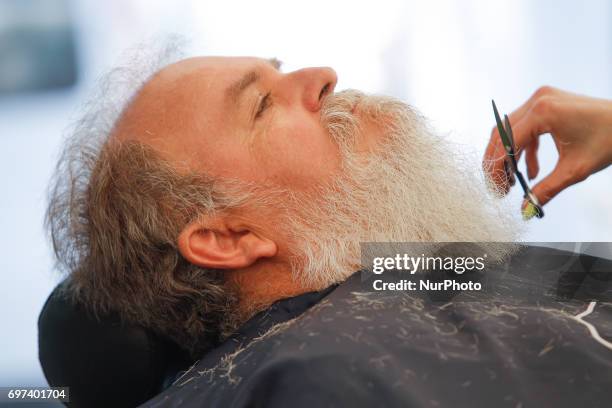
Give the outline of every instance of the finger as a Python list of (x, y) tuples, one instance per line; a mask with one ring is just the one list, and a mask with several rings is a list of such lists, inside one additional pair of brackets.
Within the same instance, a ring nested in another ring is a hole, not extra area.
[(497, 128), (493, 128), (491, 139), (484, 155), (482, 164), (485, 172), (495, 184), (502, 194), (507, 193), (512, 185), (514, 185), (513, 180), (514, 178), (512, 168), (508, 162), (509, 159), (498, 132)]
[(514, 136), (515, 152), (515, 156), (518, 161), (526, 147), (537, 141), (538, 137), (542, 134), (547, 132), (542, 131), (545, 118), (541, 115), (533, 110), (529, 110), (522, 118), (516, 122), (511, 122)]
[[(506, 158), (506, 152), (501, 141), (498, 129), (495, 125), (491, 132), (490, 139), (483, 158), (482, 165), (484, 170), (489, 176), (502, 193), (507, 193), (510, 187), (507, 181), (509, 178), (504, 169), (504, 162)], [(552, 90), (548, 87), (542, 87), (535, 92), (526, 102), (510, 114), (509, 117), (515, 136), (515, 145), (516, 143), (516, 132), (514, 124), (522, 122), (524, 118), (530, 111), (537, 100)], [(520, 157), (520, 149), (517, 156), (517, 161)]]
[(535, 138), (525, 149), (526, 155), (525, 157), (527, 166), (527, 172), (529, 180), (536, 178), (539, 172), (539, 164), (537, 156), (539, 145), (539, 138)]
[(554, 170), (541, 181), (532, 188), (532, 191), (537, 198), (541, 205), (544, 205), (566, 188), (584, 179), (578, 172), (570, 169), (562, 165), (557, 165)]
[[(541, 117), (529, 110), (522, 118), (513, 124), (510, 119), (513, 132), (516, 151), (514, 160), (519, 161), (524, 147), (532, 144), (536, 141), (540, 134), (541, 124)], [(498, 153), (494, 151), (495, 157), (488, 162), (483, 161), (483, 166), (493, 181), (502, 193), (507, 193), (512, 184), (509, 184), (510, 177), (505, 170), (506, 153), (500, 138), (498, 144), (500, 152)], [(534, 162), (533, 157), (530, 160), (533, 172), (533, 166)], [(535, 161), (537, 167), (537, 158)]]
[(509, 182), (512, 176), (512, 172), (509, 168), (506, 158), (505, 149), (499, 153), (495, 151), (495, 159), (484, 159), (482, 165), (485, 172), (494, 184), (498, 191), (502, 194), (506, 194), (509, 190), (510, 186)]
[[(535, 91), (528, 100), (511, 113), (509, 115), (509, 119), (512, 124), (520, 122), (523, 118), (532, 108), (536, 101), (544, 96), (556, 91), (549, 87), (545, 86)], [(505, 152), (503, 148), (497, 127), (494, 125), (490, 136), (490, 140), (485, 153), (485, 158), (493, 159), (494, 153)]]

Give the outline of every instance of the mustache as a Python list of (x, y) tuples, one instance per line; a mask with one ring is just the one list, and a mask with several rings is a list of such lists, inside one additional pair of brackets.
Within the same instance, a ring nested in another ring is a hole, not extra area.
[(410, 141), (405, 140), (406, 135), (418, 134), (423, 135), (430, 133), (427, 124), (427, 119), (417, 110), (412, 106), (391, 96), (375, 94), (370, 94), (354, 89), (347, 89), (327, 96), (323, 101), (321, 109), (321, 125), (326, 128), (334, 142), (340, 146), (343, 153), (352, 151), (358, 138), (369, 136), (363, 134), (363, 124), (374, 125), (381, 137), (381, 142), (391, 148), (401, 145), (405, 147), (410, 145)]
[(354, 89), (349, 89), (327, 95), (323, 101), (321, 109), (321, 125), (328, 130), (333, 141), (341, 146), (348, 147), (354, 145), (357, 132), (360, 130), (360, 121), (355, 112), (356, 108), (368, 96), (364, 93)]
[(367, 94), (359, 90), (353, 89), (348, 89), (328, 94), (324, 99), (322, 105), (322, 111), (351, 113), (358, 103), (368, 96)]

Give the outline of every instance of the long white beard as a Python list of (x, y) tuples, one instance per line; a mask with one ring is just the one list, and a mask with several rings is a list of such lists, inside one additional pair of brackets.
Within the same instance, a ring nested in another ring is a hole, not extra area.
[[(479, 165), (480, 161), (460, 154), (453, 144), (434, 134), (427, 126), (425, 120), (407, 105), (390, 97), (368, 95), (351, 90), (329, 95), (322, 110), (322, 122), (341, 149), (344, 170), (337, 179), (318, 188), (317, 193), (307, 197), (295, 192), (285, 196), (287, 208), (284, 224), (293, 258), (293, 276), (301, 284), (310, 288), (323, 288), (343, 280), (360, 268), (360, 242), (515, 242), (520, 234), (520, 222), (503, 203), (487, 181)], [(360, 131), (366, 123), (373, 124), (380, 130), (378, 148), (369, 153), (355, 152), (355, 142), (361, 137), (372, 137)], [(489, 244), (487, 250), (489, 257), (501, 259), (507, 255), (509, 247)], [(353, 114), (352, 109), (358, 101), (357, 113)]]

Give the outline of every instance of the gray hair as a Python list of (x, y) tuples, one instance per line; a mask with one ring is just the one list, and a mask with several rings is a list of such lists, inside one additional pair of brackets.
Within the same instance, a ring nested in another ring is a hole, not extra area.
[(132, 57), (123, 65), (114, 69), (102, 79), (98, 91), (85, 107), (85, 112), (67, 137), (49, 189), (49, 202), (45, 222), (57, 261), (57, 268), (68, 276), (65, 290), (73, 301), (81, 303), (95, 314), (117, 313), (124, 321), (150, 328), (172, 339), (195, 356), (233, 326), (228, 317), (236, 302), (235, 297), (224, 288), (221, 271), (203, 269), (191, 264), (182, 257), (177, 248), (176, 241), (182, 226), (201, 215), (237, 205), (215, 189), (214, 181), (202, 174), (179, 172), (150, 147), (136, 142), (108, 142), (115, 123), (145, 82), (162, 67), (178, 59), (176, 42), (171, 41), (152, 52), (131, 52)]

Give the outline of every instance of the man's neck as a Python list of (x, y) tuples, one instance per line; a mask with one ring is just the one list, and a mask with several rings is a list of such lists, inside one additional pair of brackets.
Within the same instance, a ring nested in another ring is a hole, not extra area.
[(266, 308), (273, 303), (281, 299), (297, 296), (304, 293), (312, 291), (313, 288), (305, 287), (296, 282), (292, 277), (290, 268), (285, 264), (269, 262), (264, 262), (247, 268), (236, 270), (231, 270), (226, 273), (228, 285), (237, 293), (239, 301), (238, 307), (240, 314), (247, 318), (251, 316), (257, 312)]

